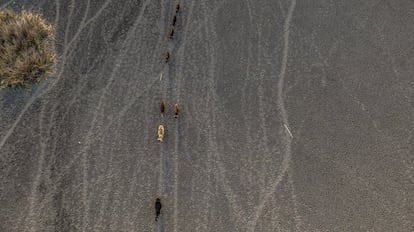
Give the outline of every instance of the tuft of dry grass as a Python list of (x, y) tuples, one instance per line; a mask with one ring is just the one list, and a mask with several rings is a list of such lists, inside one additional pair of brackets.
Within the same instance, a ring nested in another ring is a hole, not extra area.
[(0, 10), (0, 88), (23, 86), (27, 87), (44, 79), (51, 72), (55, 59), (54, 52), (52, 48), (53, 32), (52, 26), (42, 19), (40, 15), (25, 11), (17, 13), (10, 9)]

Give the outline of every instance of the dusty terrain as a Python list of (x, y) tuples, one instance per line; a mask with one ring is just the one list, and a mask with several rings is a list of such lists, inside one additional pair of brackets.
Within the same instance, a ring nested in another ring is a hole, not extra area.
[[(0, 90), (0, 231), (173, 231), (177, 232), (206, 231), (411, 231), (414, 226), (414, 45), (414, 3), (408, 0), (386, 1), (372, 0), (364, 1), (238, 0), (182, 1), (173, 40), (168, 39), (176, 2), (147, 0), (6, 1), (0, 0), (0, 6), (39, 10), (56, 28), (55, 46), (59, 58), (53, 78), (28, 90)], [(160, 221), (155, 223), (154, 200), (161, 197), (163, 205)], [(157, 143), (157, 127), (163, 123), (166, 135), (162, 144)], [(173, 118), (173, 105), (176, 101), (181, 105), (179, 119)], [(164, 117), (158, 112), (161, 99), (167, 103)], [(163, 62), (166, 50), (171, 53), (169, 66)]]

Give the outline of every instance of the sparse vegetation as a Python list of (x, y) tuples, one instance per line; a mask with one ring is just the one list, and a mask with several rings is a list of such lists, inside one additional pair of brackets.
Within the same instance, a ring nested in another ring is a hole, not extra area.
[(23, 11), (19, 13), (9, 9), (0, 10), (0, 88), (13, 87), (20, 86), (27, 87), (34, 83), (41, 81), (51, 72), (55, 57), (52, 47), (53, 30), (51, 25), (49, 24), (37, 14), (27, 11)]

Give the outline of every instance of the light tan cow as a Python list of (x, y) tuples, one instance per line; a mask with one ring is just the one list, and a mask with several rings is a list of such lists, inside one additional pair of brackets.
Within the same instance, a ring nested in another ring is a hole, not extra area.
[(159, 125), (158, 130), (158, 139), (157, 139), (159, 143), (163, 142), (164, 134), (164, 127), (163, 125)]

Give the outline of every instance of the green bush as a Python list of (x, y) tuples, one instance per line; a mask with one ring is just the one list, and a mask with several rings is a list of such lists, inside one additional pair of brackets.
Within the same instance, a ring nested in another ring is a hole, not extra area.
[(55, 58), (54, 52), (52, 48), (53, 33), (52, 26), (38, 15), (27, 11), (17, 13), (12, 10), (7, 9), (5, 10), (0, 10), (0, 88), (13, 87), (20, 86), (27, 87), (34, 83), (40, 82), (43, 79), (51, 72)]

